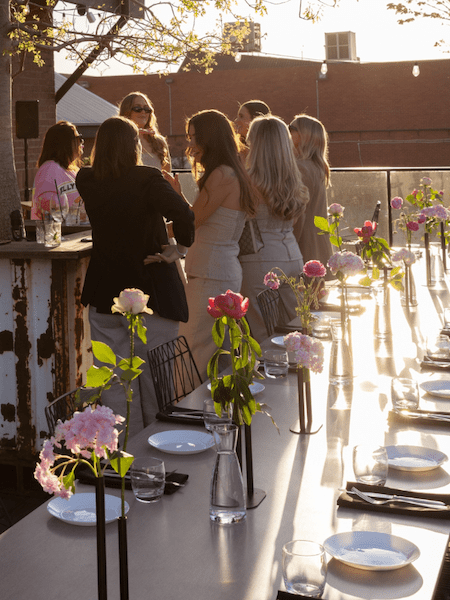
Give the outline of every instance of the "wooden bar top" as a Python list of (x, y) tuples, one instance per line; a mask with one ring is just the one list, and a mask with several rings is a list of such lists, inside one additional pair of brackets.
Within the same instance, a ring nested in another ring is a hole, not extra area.
[(0, 245), (0, 260), (4, 258), (22, 259), (47, 258), (52, 260), (57, 259), (78, 259), (90, 255), (92, 248), (92, 241), (81, 241), (84, 240), (91, 240), (91, 230), (85, 230), (77, 233), (63, 234), (63, 238), (68, 241), (63, 241), (59, 247), (49, 248), (35, 242), (23, 240), (18, 242), (13, 241), (6, 243)]

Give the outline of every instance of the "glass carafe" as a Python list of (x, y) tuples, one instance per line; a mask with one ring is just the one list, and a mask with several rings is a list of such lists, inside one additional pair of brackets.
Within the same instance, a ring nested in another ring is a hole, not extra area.
[(329, 383), (337, 385), (343, 385), (352, 383), (353, 375), (353, 367), (352, 358), (349, 346), (346, 339), (344, 328), (340, 321), (332, 321), (332, 339), (333, 339), (331, 348), (329, 372)]
[(230, 424), (219, 424), (212, 429), (216, 445), (217, 454), (212, 474), (210, 498), (210, 519), (214, 522), (221, 524), (236, 524), (246, 519), (246, 500), (241, 469), (236, 453), (236, 447), (238, 432), (238, 426)]

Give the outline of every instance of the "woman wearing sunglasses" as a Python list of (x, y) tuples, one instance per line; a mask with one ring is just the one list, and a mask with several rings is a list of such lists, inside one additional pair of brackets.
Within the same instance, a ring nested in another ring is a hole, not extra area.
[(146, 166), (155, 167), (168, 172), (171, 172), (171, 161), (168, 144), (166, 140), (159, 132), (156, 118), (152, 103), (146, 95), (140, 92), (133, 92), (123, 98), (119, 106), (119, 115), (126, 117), (133, 121), (139, 129), (140, 138), (142, 146), (142, 163)]
[(35, 177), (32, 200), (31, 219), (44, 219), (44, 212), (50, 212), (50, 204), (52, 200), (63, 194), (67, 195), (69, 207), (76, 206), (80, 221), (87, 222), (87, 216), (75, 183), (75, 178), (80, 165), (80, 160), (83, 153), (83, 140), (76, 128), (72, 123), (65, 121), (60, 121), (47, 130), (37, 164), (39, 169)]

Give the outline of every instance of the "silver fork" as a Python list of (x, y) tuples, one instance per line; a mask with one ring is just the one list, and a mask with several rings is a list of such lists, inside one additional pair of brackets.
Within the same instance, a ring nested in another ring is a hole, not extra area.
[(386, 504), (390, 502), (401, 502), (417, 506), (425, 507), (440, 510), (446, 510), (447, 507), (445, 505), (441, 506), (429, 503), (425, 500), (419, 500), (407, 499), (400, 496), (393, 495), (392, 498), (386, 499), (379, 499), (373, 498), (353, 487), (351, 492), (358, 496), (362, 499), (369, 503), (376, 505), (382, 505)]

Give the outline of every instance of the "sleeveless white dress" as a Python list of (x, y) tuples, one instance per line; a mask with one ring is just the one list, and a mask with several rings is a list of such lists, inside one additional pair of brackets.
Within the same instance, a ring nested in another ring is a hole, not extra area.
[(195, 362), (204, 381), (207, 377), (207, 363), (217, 348), (212, 339), (211, 333), (214, 320), (207, 312), (209, 298), (224, 293), (229, 289), (235, 292), (240, 292), (242, 280), (242, 270), (238, 259), (239, 249), (238, 243), (245, 224), (245, 212), (223, 207), (219, 207), (196, 231), (194, 244), (190, 248), (186, 257), (185, 268), (188, 281), (186, 288), (186, 294), (189, 311), (189, 322), (180, 324), (179, 335), (185, 336), (193, 354)]

